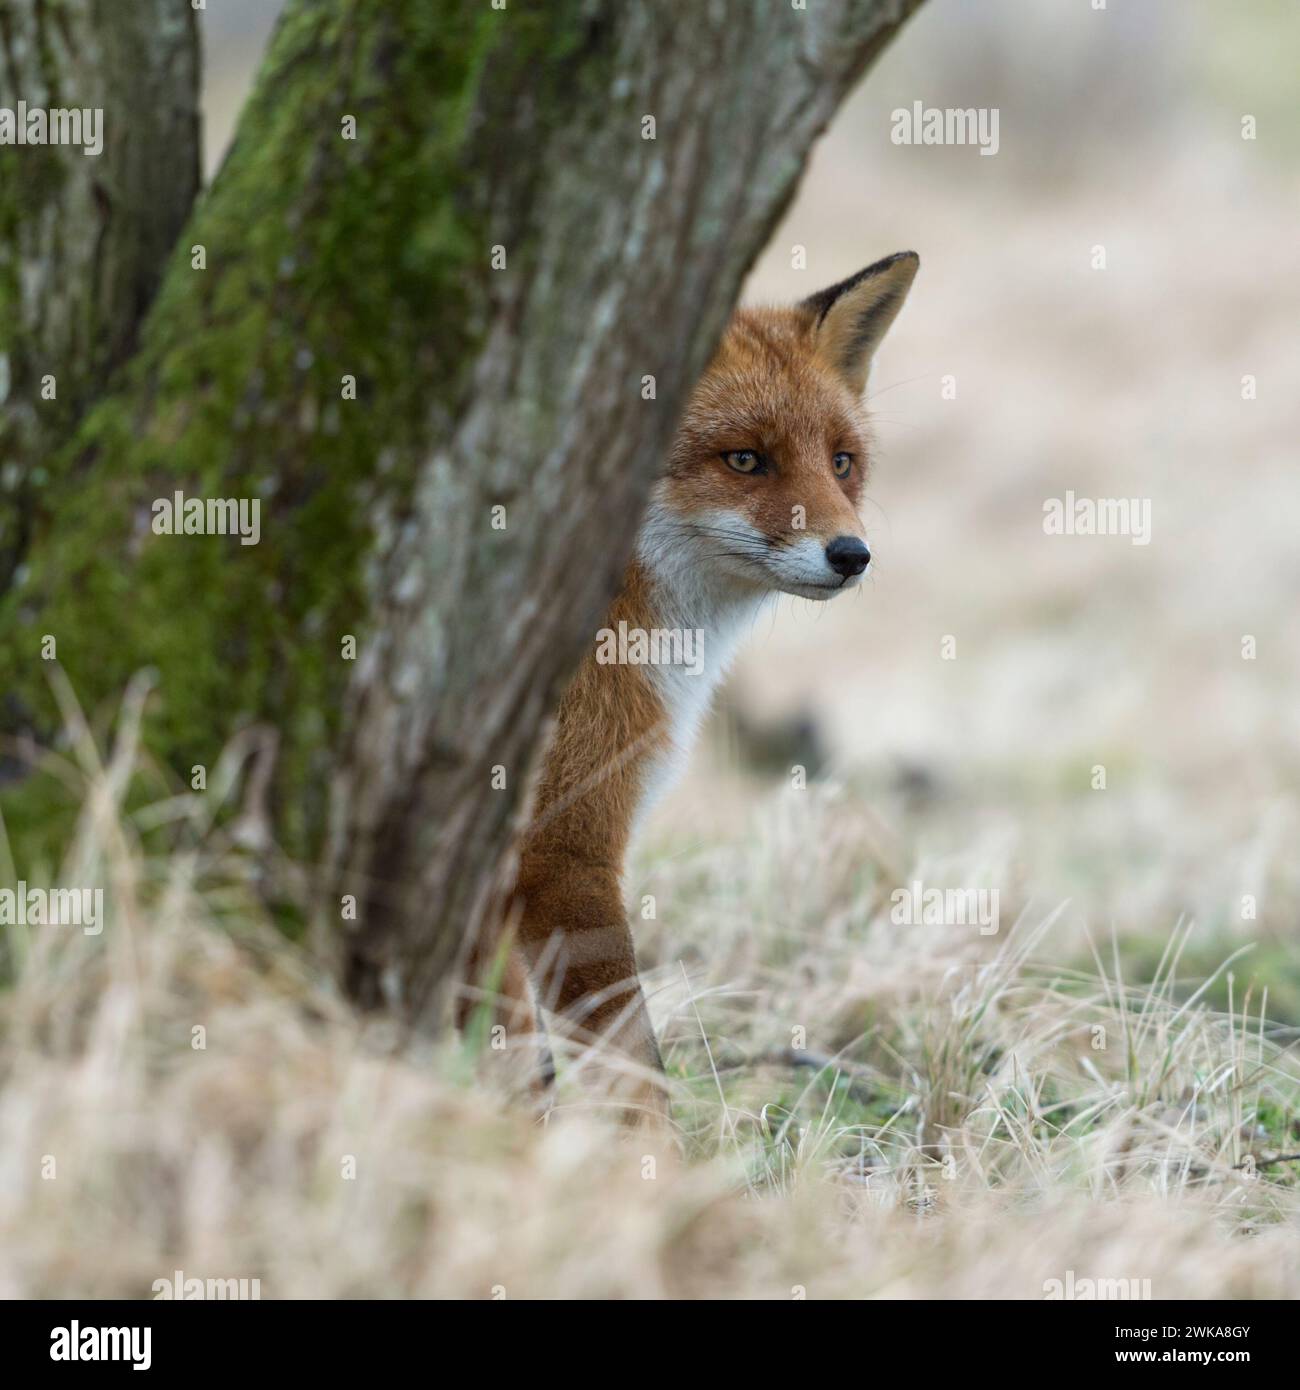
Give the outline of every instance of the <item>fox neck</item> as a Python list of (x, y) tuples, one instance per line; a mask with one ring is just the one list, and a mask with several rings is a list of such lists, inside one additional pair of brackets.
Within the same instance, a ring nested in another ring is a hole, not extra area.
[(624, 584), (623, 597), (638, 596), (635, 606), (648, 626), (698, 634), (703, 645), (703, 670), (697, 673), (670, 666), (651, 667), (652, 672), (667, 672), (672, 681), (688, 679), (703, 686), (710, 695), (725, 675), (742, 636), (774, 594), (770, 590), (722, 571), (710, 557), (711, 545), (692, 534), (688, 524), (674, 517), (659, 501), (652, 502), (638, 535), (636, 550)]
[(643, 767), (634, 824), (644, 817), (680, 771), (694, 743), (717, 688), (727, 672), (743, 638), (773, 596), (771, 591), (720, 570), (694, 535), (656, 500), (652, 502), (639, 534), (623, 597), (640, 592), (643, 614), (639, 615), (648, 627), (692, 634), (698, 659), (689, 665), (680, 663), (645, 666), (644, 673), (663, 708), (664, 735)]
[(648, 512), (621, 587), (604, 620), (608, 631), (691, 633), (693, 661), (665, 664), (603, 664), (590, 651), (563, 697), (521, 849), (522, 873), (536, 871), (539, 864), (577, 861), (615, 866), (620, 870), (631, 834), (683, 765), (715, 692), (744, 636), (764, 607), (770, 592), (718, 572), (690, 529), (655, 502)]

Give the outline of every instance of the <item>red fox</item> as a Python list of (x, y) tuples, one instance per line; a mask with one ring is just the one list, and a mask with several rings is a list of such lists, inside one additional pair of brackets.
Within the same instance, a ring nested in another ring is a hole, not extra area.
[(822, 602), (858, 586), (871, 561), (857, 512), (869, 463), (869, 436), (862, 396), (872, 355), (903, 304), (920, 262), (914, 252), (900, 252), (789, 308), (737, 310), (685, 410), (663, 475), (654, 488), (624, 578), (601, 635), (562, 698), (518, 855), (510, 911), (515, 947), (498, 988), (510, 1031), (537, 1028), (529, 991), (610, 1064), (617, 1104), (626, 1112), (668, 1116), (659, 1052), (640, 986), (621, 882), (631, 832), (680, 767), (740, 640), (766, 603), (781, 592)]

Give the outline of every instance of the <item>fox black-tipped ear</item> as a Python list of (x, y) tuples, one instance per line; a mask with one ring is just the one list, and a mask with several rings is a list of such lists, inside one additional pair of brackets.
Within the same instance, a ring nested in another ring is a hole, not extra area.
[(864, 389), (871, 358), (903, 304), (919, 266), (919, 256), (910, 250), (886, 257), (853, 276), (802, 301), (798, 307), (813, 316), (817, 353), (839, 373), (856, 395)]

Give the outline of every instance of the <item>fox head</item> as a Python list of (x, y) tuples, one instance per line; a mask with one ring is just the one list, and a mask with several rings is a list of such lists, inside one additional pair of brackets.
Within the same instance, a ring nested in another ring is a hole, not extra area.
[(862, 399), (872, 355), (903, 304), (920, 262), (914, 252), (900, 252), (789, 308), (737, 310), (687, 406), (663, 478), (656, 487), (642, 542), (653, 562), (672, 557), (700, 580), (706, 570), (737, 585), (825, 600), (858, 584), (871, 561), (857, 510), (869, 462), (867, 421)]

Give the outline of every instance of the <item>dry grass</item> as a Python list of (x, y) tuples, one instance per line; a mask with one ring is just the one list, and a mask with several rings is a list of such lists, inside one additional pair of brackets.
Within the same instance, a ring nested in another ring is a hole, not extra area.
[(362, 1027), (304, 953), (260, 921), (206, 797), (179, 797), (164, 809), (176, 847), (160, 861), (144, 855), (136, 831), (161, 815), (126, 816), (121, 801), (133, 752), (130, 714), (104, 767), (80, 741), (87, 810), (60, 881), (106, 885), (106, 927), (98, 938), (64, 927), (10, 933), (19, 978), (0, 1000), (0, 1294), (142, 1296), (176, 1268), (191, 1276), (260, 1278), (263, 1296), (603, 1297), (1042, 1297), (1047, 1279), (1150, 1279), (1154, 1297), (1298, 1295), (1300, 1199), (1291, 1164), (1267, 1162), (1296, 1133), (1300, 1072), (1247, 997), (1229, 1014), (1212, 1012), (1178, 976), (1179, 932), (1152, 987), (1125, 987), (1104, 946), (1091, 973), (1042, 966), (1055, 923), (1032, 915), (988, 938), (969, 927), (898, 928), (889, 919), (873, 825), (849, 797), (822, 789), (767, 799), (753, 808), (741, 851), (649, 856), (666, 906), (645, 941), (688, 1160), (647, 1174), (643, 1156), (566, 1078), (560, 1106), (544, 1129), (508, 1103), (502, 1055), (451, 1041), (421, 1050)]

